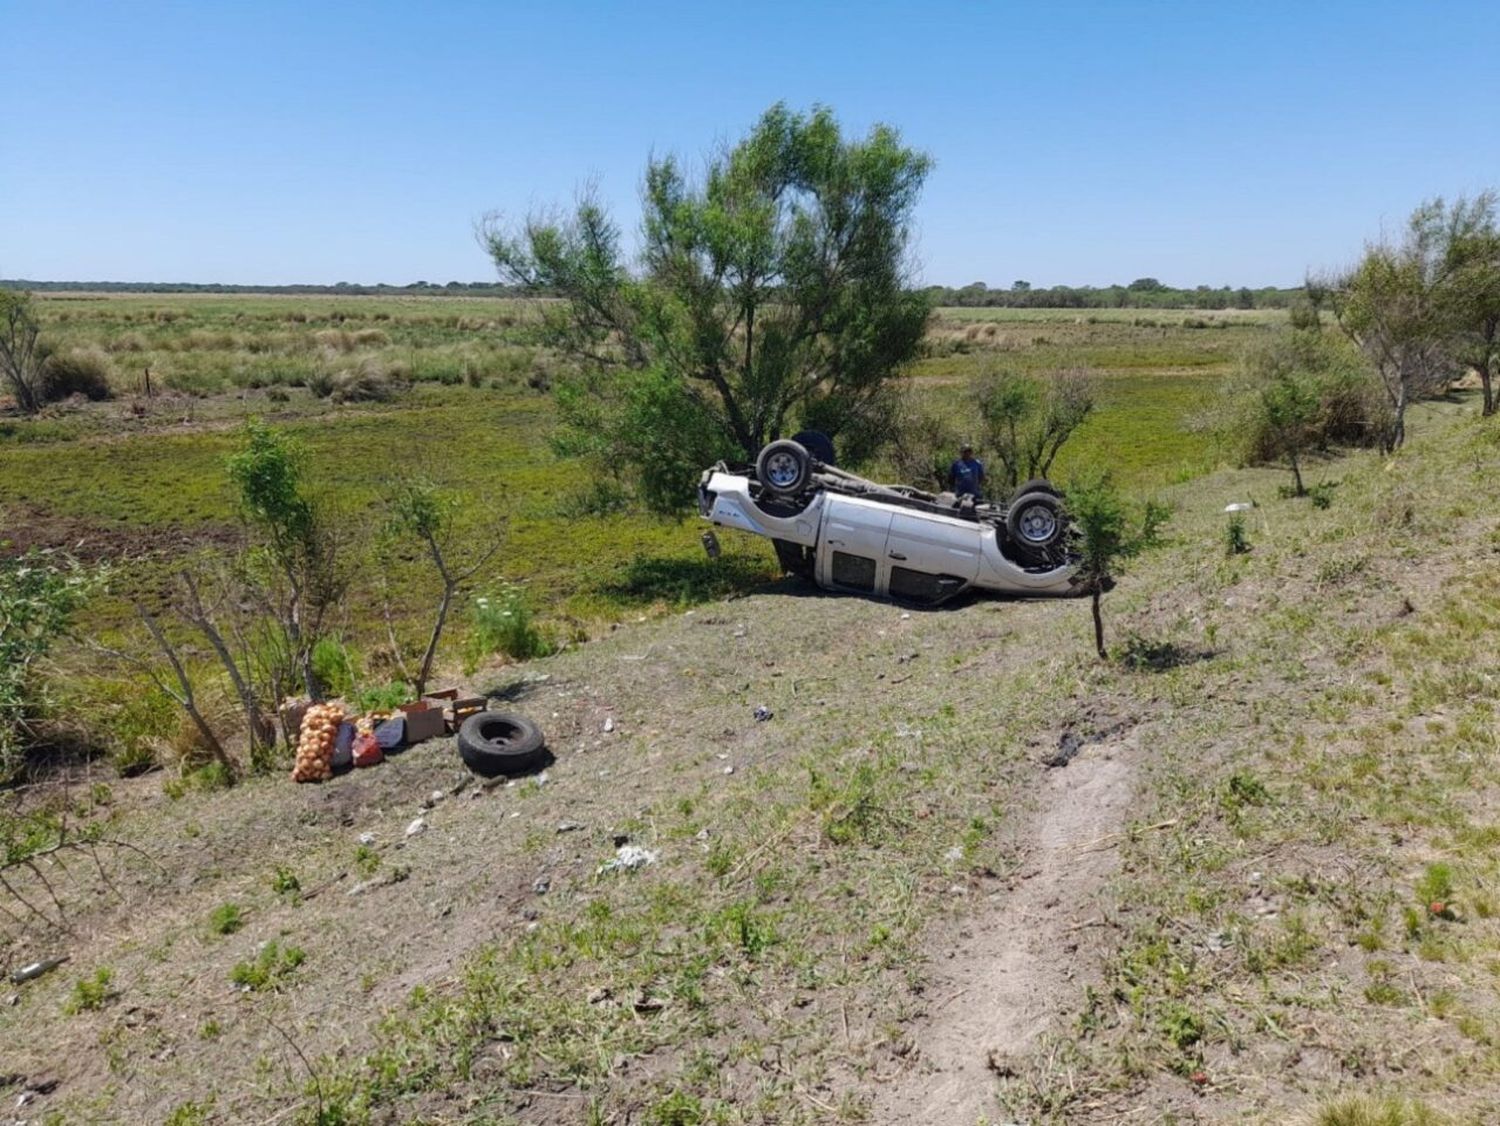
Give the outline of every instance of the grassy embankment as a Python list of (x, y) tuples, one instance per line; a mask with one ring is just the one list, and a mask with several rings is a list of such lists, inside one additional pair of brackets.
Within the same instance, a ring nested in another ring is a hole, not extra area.
[[(26, 1026), (23, 1072), (47, 1060), (74, 1060), (52, 1105), (79, 1120), (243, 1120), (290, 1112), (325, 1121), (738, 1123), (860, 1121), (883, 1084), (920, 1081), (922, 1026), (952, 1000), (927, 991), (951, 925), (979, 927), (1024, 871), (1042, 758), (1064, 730), (1128, 729), (1134, 803), (1121, 836), (1088, 845), (1121, 849), (1121, 874), (1082, 903), (1030, 921), (1058, 949), (1088, 928), (1076, 986), (1049, 999), (1051, 1031), (1000, 1086), (1010, 1114), (1045, 1123), (1103, 1123), (1146, 1108), (1164, 1121), (1493, 1122), (1500, 1061), (1500, 875), (1494, 702), (1500, 594), (1484, 561), (1500, 543), (1487, 479), (1500, 447), (1492, 427), (1443, 407), (1419, 412), (1409, 448), (1389, 463), (1361, 454), (1318, 467), (1337, 484), (1329, 510), (1277, 497), (1283, 473), (1229, 470), (1162, 489), (1176, 510), (1169, 543), (1145, 558), (1106, 603), (1120, 662), (1093, 660), (1081, 604), (985, 602), (911, 617), (866, 600), (801, 597), (795, 586), (642, 624), (493, 684), (547, 720), (559, 758), (547, 782), (439, 804), (421, 837), (400, 836), (419, 796), (454, 779), (451, 750), (436, 744), (311, 794), (267, 778), (235, 792), (163, 798), (148, 779), (124, 785), (91, 815), (161, 858), (171, 875), (135, 865), (122, 904), (102, 897), (71, 965), (0, 1016), (0, 1033)], [(634, 874), (596, 876), (618, 833), (658, 852), (658, 862)], [(1224, 554), (1224, 503), (1255, 499), (1248, 555)], [(340, 891), (339, 876), (391, 879), (358, 897)], [(226, 901), (244, 909), (244, 929), (220, 934)], [(272, 940), (281, 953), (258, 972), (256, 951)], [(748, 719), (761, 701), (777, 713), (766, 725)]]

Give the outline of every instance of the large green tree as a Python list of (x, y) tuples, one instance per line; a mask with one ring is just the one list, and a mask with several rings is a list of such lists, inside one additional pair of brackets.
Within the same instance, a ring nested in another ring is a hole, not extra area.
[(682, 505), (701, 466), (723, 456), (753, 458), (764, 443), (807, 425), (832, 433), (852, 453), (887, 436), (890, 382), (918, 352), (930, 311), (926, 295), (912, 288), (908, 225), (931, 162), (887, 126), (877, 125), (862, 138), (846, 137), (829, 109), (800, 114), (778, 104), (767, 111), (744, 139), (710, 159), (702, 179), (690, 178), (676, 157), (651, 159), (645, 173), (639, 261), (628, 261), (619, 228), (590, 193), (565, 217), (533, 217), (514, 227), (496, 219), (485, 222), (481, 235), (504, 280), (564, 299), (546, 315), (547, 341), (577, 363), (577, 374), (561, 387), (562, 448), (635, 469), (645, 500), (659, 510)]

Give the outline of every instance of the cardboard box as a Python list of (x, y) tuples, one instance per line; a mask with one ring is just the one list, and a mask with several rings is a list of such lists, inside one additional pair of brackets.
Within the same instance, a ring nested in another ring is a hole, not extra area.
[(443, 734), (445, 727), (443, 710), (440, 704), (433, 704), (426, 700), (411, 704), (402, 705), (401, 709), (405, 717), (405, 741), (410, 744), (421, 742)]

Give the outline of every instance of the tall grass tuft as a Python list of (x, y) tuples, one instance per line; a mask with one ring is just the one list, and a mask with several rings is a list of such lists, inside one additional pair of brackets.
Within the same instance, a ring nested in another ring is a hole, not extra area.
[(507, 584), (494, 593), (477, 597), (471, 612), (471, 627), (466, 654), (466, 667), (471, 671), (489, 656), (499, 653), (516, 660), (526, 660), (546, 656), (555, 651), (551, 641), (536, 625), (523, 591), (518, 586)]
[(43, 397), (50, 401), (58, 401), (79, 393), (92, 401), (106, 400), (114, 397), (110, 382), (112, 366), (108, 357), (101, 351), (93, 349), (52, 353), (42, 366)]

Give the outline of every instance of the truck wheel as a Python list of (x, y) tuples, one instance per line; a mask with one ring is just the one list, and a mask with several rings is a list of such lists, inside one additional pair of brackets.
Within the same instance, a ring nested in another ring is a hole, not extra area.
[(1061, 503), (1058, 497), (1048, 492), (1033, 491), (1016, 499), (1007, 510), (1005, 519), (1007, 531), (1013, 542), (1029, 553), (1043, 553), (1063, 537), (1066, 525)]
[(1043, 478), (1029, 480), (1020, 485), (1012, 494), (1012, 498), (1020, 498), (1032, 492), (1041, 492), (1056, 496), (1062, 496), (1061, 492), (1048, 480)]
[(761, 450), (756, 462), (756, 475), (762, 487), (777, 495), (790, 496), (800, 492), (807, 485), (811, 472), (811, 457), (803, 446), (793, 440), (779, 440), (768, 444)]
[(545, 740), (541, 731), (531, 720), (514, 713), (484, 711), (471, 716), (461, 724), (457, 738), (460, 755), (467, 766), (476, 773), (489, 777), (522, 773), (546, 762)]
[(812, 430), (805, 430), (793, 435), (792, 440), (803, 446), (817, 461), (829, 466), (836, 466), (835, 451), (832, 440), (823, 432)]

